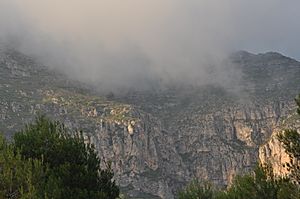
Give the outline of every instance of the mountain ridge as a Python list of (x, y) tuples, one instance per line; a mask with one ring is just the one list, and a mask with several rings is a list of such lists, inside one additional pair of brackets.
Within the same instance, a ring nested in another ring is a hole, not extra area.
[(236, 174), (249, 171), (257, 163), (259, 146), (270, 138), (273, 131), (280, 123), (280, 119), (290, 114), (295, 107), (293, 100), (300, 90), (300, 62), (272, 53), (261, 55), (250, 55), (251, 59), (241, 58), (231, 61), (242, 70), (243, 78), (238, 93), (231, 92), (219, 85), (194, 86), (160, 89), (152, 91), (132, 91), (120, 96), (116, 93), (104, 96), (94, 91), (89, 86), (69, 79), (65, 76), (37, 63), (29, 57), (15, 51), (11, 51), (0, 54), (0, 91), (1, 95), (0, 106), (0, 131), (4, 132), (8, 137), (32, 120), (37, 113), (42, 112), (51, 118), (61, 120), (70, 129), (84, 131), (86, 141), (94, 144), (102, 159), (106, 161), (111, 160), (116, 175), (115, 177), (122, 188), (131, 198), (152, 198), (156, 197), (170, 199), (174, 198), (175, 192), (194, 178), (210, 180), (221, 186), (226, 186)]

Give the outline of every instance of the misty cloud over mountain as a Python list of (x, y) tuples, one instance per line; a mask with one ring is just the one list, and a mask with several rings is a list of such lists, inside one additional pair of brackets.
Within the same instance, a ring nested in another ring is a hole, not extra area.
[(181, 83), (204, 84), (208, 83), (231, 84), (233, 79), (238, 79), (239, 73), (230, 63), (225, 64), (224, 60), (230, 53), (242, 49), (254, 52), (271, 51), (278, 51), (295, 58), (300, 58), (300, 21), (300, 0), (253, 0), (249, 1), (233, 0), (92, 0), (83, 1), (79, 0), (28, 0), (24, 1), (16, 0), (0, 0), (0, 40), (2, 44), (16, 48), (26, 54), (34, 57), (48, 66), (65, 72), (72, 77), (107, 89), (124, 88), (142, 88), (175, 82)]

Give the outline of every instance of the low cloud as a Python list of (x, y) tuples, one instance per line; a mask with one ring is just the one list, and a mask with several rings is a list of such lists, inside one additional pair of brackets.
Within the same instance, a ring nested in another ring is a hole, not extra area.
[(232, 73), (238, 73), (234, 67), (224, 64), (223, 60), (232, 52), (242, 49), (254, 52), (269, 51), (278, 51), (296, 58), (300, 58), (300, 41), (298, 37), (300, 30), (299, 22), (300, 14), (298, 10), (300, 4), (299, 0), (254, 0), (250, 1), (232, 0), (91, 0), (84, 1), (79, 0), (0, 0), (0, 42), (14, 46), (23, 52), (38, 59), (50, 67), (63, 71), (73, 78), (96, 85), (103, 89), (121, 89), (128, 88), (143, 89), (171, 83), (185, 83), (201, 85), (209, 83), (232, 84)]

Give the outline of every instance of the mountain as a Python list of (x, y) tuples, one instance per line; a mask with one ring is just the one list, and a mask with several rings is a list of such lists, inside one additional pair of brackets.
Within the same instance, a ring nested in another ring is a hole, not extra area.
[(295, 60), (274, 52), (259, 54), (253, 54), (243, 51), (237, 52), (230, 57), (230, 63), (240, 71), (240, 76), (232, 76), (237, 79), (238, 85), (235, 89), (226, 88), (220, 84), (197, 86), (175, 86), (166, 88), (143, 91), (132, 91), (122, 95), (112, 94), (103, 96), (87, 85), (69, 79), (64, 75), (49, 69), (28, 56), (14, 50), (2, 49), (0, 53), (0, 130), (10, 137), (27, 123), (33, 120), (36, 114), (43, 113), (54, 119), (64, 122), (69, 129), (84, 131), (86, 141), (94, 144), (102, 160), (102, 167), (108, 161), (112, 161), (112, 166), (116, 174), (115, 178), (125, 192), (132, 198), (161, 198), (172, 199), (177, 191), (194, 178), (208, 179), (220, 186), (225, 186), (229, 184), (235, 174), (250, 171), (256, 163), (259, 155), (259, 146), (269, 140), (274, 130), (281, 124), (281, 120), (293, 112), (295, 106), (293, 99), (300, 91), (300, 63)]

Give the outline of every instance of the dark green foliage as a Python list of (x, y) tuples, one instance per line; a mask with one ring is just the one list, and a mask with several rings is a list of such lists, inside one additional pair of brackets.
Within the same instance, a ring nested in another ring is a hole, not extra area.
[[(113, 173), (109, 167), (105, 170), (100, 170), (100, 161), (92, 145), (86, 145), (82, 135), (70, 135), (64, 125), (58, 122), (54, 122), (50, 121), (44, 117), (39, 117), (34, 124), (29, 125), (22, 131), (16, 134), (14, 138), (14, 144), (16, 148), (20, 150), (21, 155), (27, 159), (37, 159), (42, 161), (44, 166), (50, 167), (47, 175), (48, 178), (52, 180), (54, 184), (59, 185), (60, 190), (56, 191), (61, 193), (60, 198), (72, 198), (76, 199), (91, 198), (89, 199), (98, 198), (113, 199), (118, 197), (119, 193), (119, 189), (113, 180)], [(45, 186), (45, 190), (50, 187)]]
[(185, 190), (179, 193), (179, 199), (210, 199), (214, 198), (214, 195), (215, 191), (213, 186), (209, 182), (205, 182), (203, 183), (196, 180), (195, 179), (189, 186), (185, 188)]
[[(294, 181), (295, 182), (300, 185), (300, 135), (297, 131), (297, 130), (292, 129), (288, 129), (278, 135), (278, 139), (283, 145), (287, 154), (289, 155), (290, 161), (284, 164), (283, 166), (288, 168), (286, 169), (290, 172), (290, 176)], [(300, 94), (295, 100), (298, 107), (297, 111), (299, 115), (300, 113)]]
[(288, 168), (286, 169), (290, 172), (290, 176), (296, 183), (300, 184), (300, 139), (300, 135), (296, 130), (292, 130), (290, 129), (285, 131), (277, 136), (279, 140), (283, 145), (287, 154), (288, 154), (290, 159), (289, 162), (285, 163), (283, 166)]
[(295, 130), (287, 129), (282, 133), (278, 135), (279, 141), (282, 142), (285, 149), (289, 156), (293, 157), (297, 159), (299, 159), (300, 157), (300, 134)]
[(254, 172), (254, 174), (249, 174), (242, 176), (237, 176), (228, 191), (228, 195), (232, 197), (233, 198), (246, 198), (259, 199), (257, 198), (266, 199), (273, 198), (273, 199), (277, 198), (276, 195), (276, 183), (273, 183), (273, 181), (269, 180), (266, 174), (261, 167), (257, 167)]
[(258, 166), (252, 174), (248, 174), (243, 176), (237, 176), (234, 180), (232, 185), (226, 190), (222, 190), (215, 188), (209, 183), (201, 183), (197, 181), (192, 182), (185, 190), (179, 193), (179, 198), (182, 199), (296, 199), (300, 198), (300, 191), (298, 187), (292, 183), (287, 179), (275, 179), (270, 168), (266, 167), (262, 167)]
[(23, 160), (19, 153), (14, 151), (13, 147), (6, 142), (2, 135), (0, 135), (0, 198), (26, 198), (35, 199), (42, 198), (38, 191), (39, 187), (40, 180), (45, 176), (45, 171), (42, 165), (41, 161), (36, 160), (30, 161), (32, 160)]
[(62, 123), (50, 121), (44, 117), (39, 117), (34, 124), (29, 125), (22, 131), (17, 133), (14, 138), (13, 143), (8, 144), (2, 136), (0, 136), (0, 199), (5, 198), (40, 199), (63, 199), (67, 198), (74, 199), (116, 199), (119, 195), (119, 189), (113, 180), (113, 174), (110, 164), (107, 164), (107, 169), (104, 170), (100, 169), (100, 161), (92, 145), (85, 144), (82, 135), (70, 135)]
[(300, 192), (298, 188), (287, 179), (279, 178), (275, 178), (272, 172), (269, 167), (265, 167), (257, 166), (252, 174), (248, 174), (243, 176), (237, 176), (233, 183), (230, 187), (226, 192), (227, 198), (238, 199), (242, 199), (246, 198), (251, 199), (289, 199), (296, 198), (300, 197)]

